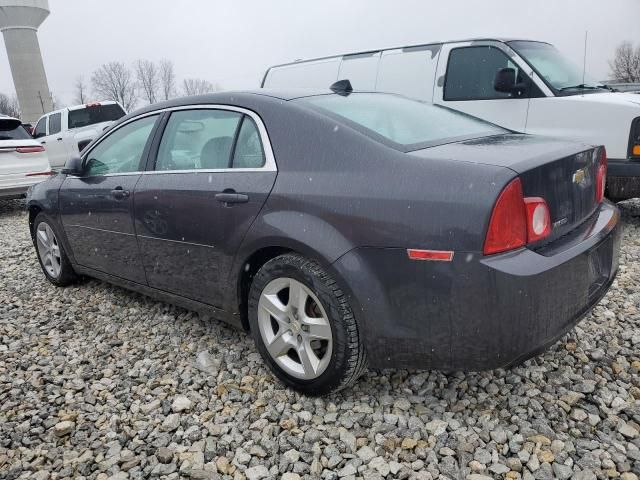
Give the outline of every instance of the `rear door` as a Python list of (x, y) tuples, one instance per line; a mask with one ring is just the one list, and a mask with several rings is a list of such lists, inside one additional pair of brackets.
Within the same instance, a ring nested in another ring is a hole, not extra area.
[(82, 177), (67, 176), (59, 192), (59, 207), (63, 225), (75, 259), (78, 264), (141, 284), (146, 283), (135, 234), (133, 218), (133, 192), (138, 181), (151, 144), (152, 134), (159, 115), (155, 114), (136, 119), (122, 125), (105, 137), (84, 155), (85, 171)]
[(152, 151), (149, 169), (142, 177), (135, 190), (135, 224), (146, 275), (150, 286), (221, 308), (223, 283), (226, 279), (234, 256), (246, 232), (262, 207), (273, 186), (276, 175), (275, 163), (264, 125), (255, 113), (230, 107), (219, 108), (191, 107), (166, 113), (164, 132)]
[(438, 65), (437, 79), (434, 91), (434, 102), (477, 117), (506, 128), (521, 132), (525, 131), (530, 94), (537, 95), (536, 86), (532, 84), (529, 91), (519, 96), (515, 94), (499, 92), (494, 89), (494, 81), (497, 71), (503, 68), (514, 68), (519, 81), (530, 82), (527, 69), (524, 69), (503, 51), (499, 42), (479, 42), (445, 44), (442, 49)]

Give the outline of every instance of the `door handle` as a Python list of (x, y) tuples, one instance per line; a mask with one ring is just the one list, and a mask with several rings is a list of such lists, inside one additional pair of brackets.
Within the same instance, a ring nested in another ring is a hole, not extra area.
[(120, 200), (129, 197), (130, 193), (128, 190), (125, 190), (121, 187), (117, 187), (112, 190), (111, 189), (111, 194), (115, 199)]
[(57, 141), (62, 141), (62, 138), (57, 138)]
[(46, 141), (42, 141), (40, 142), (42, 145), (46, 144)]
[(240, 194), (233, 191), (226, 192), (215, 194), (215, 199), (220, 202), (227, 204), (246, 203), (249, 201), (249, 196), (245, 194)]

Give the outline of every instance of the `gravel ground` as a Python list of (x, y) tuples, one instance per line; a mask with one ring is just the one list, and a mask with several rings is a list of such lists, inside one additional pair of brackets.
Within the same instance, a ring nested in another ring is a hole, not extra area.
[(367, 373), (353, 388), (326, 399), (307, 398), (290, 392), (272, 378), (246, 335), (224, 325), (97, 281), (88, 281), (72, 288), (58, 289), (45, 282), (29, 240), (22, 202), (0, 202), (0, 474), (1, 478), (209, 478), (260, 479), (264, 478), (465, 479), (507, 478), (564, 479), (616, 478), (638, 480), (640, 465), (640, 202), (621, 205), (626, 226), (620, 273), (609, 294), (575, 330), (542, 355), (517, 368), (476, 374), (393, 371)]

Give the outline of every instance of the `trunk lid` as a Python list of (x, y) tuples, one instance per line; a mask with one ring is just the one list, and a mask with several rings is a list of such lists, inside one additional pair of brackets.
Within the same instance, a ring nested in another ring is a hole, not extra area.
[(418, 151), (411, 153), (418, 156), (506, 167), (517, 173), (521, 180), (525, 197), (541, 197), (546, 201), (550, 211), (552, 227), (551, 235), (532, 247), (542, 246), (568, 233), (582, 223), (594, 213), (597, 207), (596, 194), (597, 173), (600, 157), (600, 149), (564, 140), (517, 134), (507, 134), (447, 144)]

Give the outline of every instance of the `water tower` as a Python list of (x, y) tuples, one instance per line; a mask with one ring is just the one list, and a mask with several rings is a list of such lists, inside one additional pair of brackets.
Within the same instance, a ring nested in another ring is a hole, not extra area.
[(14, 83), (22, 115), (23, 122), (34, 123), (43, 114), (53, 110), (52, 102), (37, 36), (37, 29), (49, 14), (48, 0), (0, 0), (0, 30), (3, 34)]

